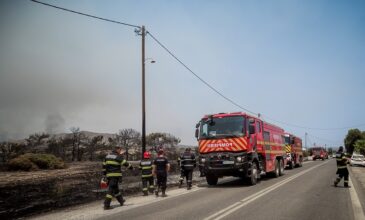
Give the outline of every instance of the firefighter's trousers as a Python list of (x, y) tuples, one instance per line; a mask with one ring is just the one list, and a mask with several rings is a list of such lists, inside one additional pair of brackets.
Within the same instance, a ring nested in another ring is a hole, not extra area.
[(185, 177), (187, 182), (187, 186), (190, 187), (192, 186), (192, 180), (193, 170), (191, 169), (186, 169), (188, 170), (183, 170), (184, 177)]
[(183, 183), (184, 178), (185, 176), (184, 171), (181, 167), (180, 172), (180, 179), (179, 180), (181, 186)]
[(167, 172), (165, 171), (161, 172), (161, 171), (159, 172), (158, 170), (157, 175), (157, 187), (158, 189), (156, 190), (162, 189), (160, 190), (164, 193), (166, 189), (167, 181)]
[(142, 189), (143, 193), (147, 193), (148, 190), (151, 194), (154, 190), (154, 177), (152, 176), (150, 177), (142, 177), (142, 184), (143, 188)]
[(348, 185), (349, 177), (349, 173), (347, 168), (338, 168), (337, 173), (335, 173), (339, 175), (338, 176), (335, 182), (336, 182), (337, 185), (341, 180), (343, 177), (344, 179), (344, 186), (347, 187)]
[(119, 182), (123, 181), (121, 177), (108, 177), (108, 189), (104, 203), (104, 207), (110, 207), (110, 204), (113, 197), (115, 197), (122, 206), (123, 204), (123, 198), (121, 193), (119, 190)]

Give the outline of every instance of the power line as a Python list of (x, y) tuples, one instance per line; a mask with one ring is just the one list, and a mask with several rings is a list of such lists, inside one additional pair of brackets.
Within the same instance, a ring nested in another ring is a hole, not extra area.
[(140, 26), (126, 23), (113, 20), (100, 17), (84, 13), (72, 10), (57, 6), (42, 2), (35, 0), (30, 0), (36, 3), (51, 7), (62, 10), (73, 13), (89, 17), (105, 21), (118, 24), (124, 25), (137, 28), (141, 28)]
[[(147, 30), (147, 34), (151, 36), (153, 40), (154, 40), (166, 51), (176, 60), (183, 66), (198, 79), (215, 92), (220, 96), (234, 105), (243, 110), (252, 114), (257, 115), (259, 114), (242, 107), (242, 106), (226, 96), (211, 85), (203, 79), (197, 74), (192, 70), (175, 55), (163, 44), (158, 40), (148, 31)], [(365, 126), (365, 124), (361, 124), (353, 126), (349, 126), (340, 128), (316, 128), (303, 126), (294, 124), (288, 123), (274, 119), (265, 115), (262, 115), (266, 118), (273, 121), (289, 126), (294, 127), (311, 130), (341, 130), (355, 127), (364, 126)]]
[[(217, 89), (215, 88), (197, 74), (193, 71), (175, 55), (164, 45), (147, 30), (147, 34), (151, 36), (154, 41), (158, 44), (165, 50), (176, 60), (183, 66), (199, 80), (208, 87), (224, 99), (242, 110), (255, 115), (259, 115), (259, 113), (256, 113), (242, 106), (230, 98), (229, 98)], [(77, 11), (72, 10), (54, 5), (42, 2), (35, 0), (30, 0), (33, 2), (65, 11), (76, 14), (85, 16), (96, 19), (127, 26), (136, 28), (141, 29), (140, 26), (127, 23), (109, 19), (96, 16)], [(277, 120), (267, 116), (263, 115), (266, 118), (270, 120), (287, 126), (294, 127), (311, 130), (340, 130), (352, 128), (365, 126), (365, 124), (361, 124), (352, 126), (348, 126), (339, 128), (320, 128), (308, 127), (289, 123)]]
[(219, 91), (203, 79), (193, 71), (184, 63), (176, 56), (165, 46), (158, 40), (148, 31), (147, 30), (147, 34), (151, 36), (154, 41), (158, 44), (165, 50), (176, 60), (183, 66), (199, 80), (216, 93), (223, 98), (232, 104), (243, 110), (255, 115), (259, 115), (258, 114), (243, 107), (226, 96), (221, 92)]

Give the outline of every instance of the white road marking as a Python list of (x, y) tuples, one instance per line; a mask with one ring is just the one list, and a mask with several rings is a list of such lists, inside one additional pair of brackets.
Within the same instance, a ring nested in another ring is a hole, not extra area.
[(349, 187), (350, 196), (351, 198), (353, 211), (354, 215), (354, 219), (357, 220), (364, 220), (365, 218), (364, 212), (357, 194), (356, 190), (353, 185), (352, 182), (351, 175), (349, 178), (349, 183), (351, 187), (350, 189)]
[(218, 220), (223, 218), (227, 216), (246, 205), (259, 198), (274, 190), (287, 183), (299, 177), (312, 170), (329, 162), (329, 161), (322, 163), (303, 171), (292, 176), (273, 185), (266, 188), (262, 190), (231, 205), (217, 212), (212, 215), (205, 218), (203, 219), (206, 220), (212, 220), (210, 219)]

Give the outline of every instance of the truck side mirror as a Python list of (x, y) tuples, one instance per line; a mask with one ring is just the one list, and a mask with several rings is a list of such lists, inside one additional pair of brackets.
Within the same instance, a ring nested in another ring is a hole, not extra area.
[(198, 140), (198, 136), (199, 132), (198, 128), (196, 128), (195, 132), (195, 136)]

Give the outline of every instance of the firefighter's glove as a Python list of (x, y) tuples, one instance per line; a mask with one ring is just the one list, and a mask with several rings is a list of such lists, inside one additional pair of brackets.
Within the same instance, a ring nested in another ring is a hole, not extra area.
[(105, 176), (103, 176), (102, 179), (103, 182), (107, 182), (107, 177)]

